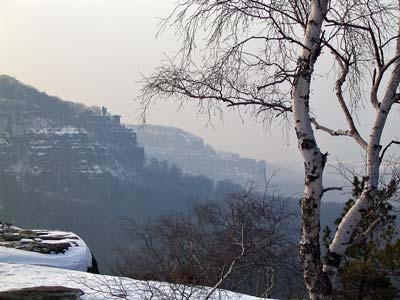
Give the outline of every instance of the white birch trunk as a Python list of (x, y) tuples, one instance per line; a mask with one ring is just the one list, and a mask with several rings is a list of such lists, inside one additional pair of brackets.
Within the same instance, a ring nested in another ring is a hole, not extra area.
[[(361, 220), (363, 211), (368, 210), (372, 203), (372, 199), (375, 195), (379, 184), (380, 152), (382, 148), (380, 144), (382, 135), (388, 115), (395, 101), (395, 95), (400, 82), (400, 58), (394, 64), (392, 73), (389, 79), (383, 99), (376, 112), (375, 122), (372, 127), (367, 147), (367, 165), (366, 184), (362, 193), (353, 206), (344, 217), (339, 225), (334, 238), (329, 248), (328, 258), (323, 270), (328, 272), (329, 277), (335, 289), (340, 288), (340, 281), (337, 275), (342, 257), (347, 249), (352, 243), (352, 236), (354, 229)], [(395, 56), (400, 55), (400, 38), (397, 38), (397, 43)], [(400, 23), (399, 25), (399, 36), (400, 34)]]
[(299, 56), (299, 69), (292, 92), (293, 110), (293, 115), (298, 142), (298, 146), (304, 160), (305, 174), (305, 187), (304, 194), (301, 201), (302, 221), (302, 235), (300, 245), (300, 256), (302, 263), (305, 283), (311, 299), (316, 300), (325, 299), (330, 293), (331, 289), (328, 277), (323, 273), (322, 266), (319, 240), (320, 224), (320, 211), (321, 197), (323, 193), (322, 178), (324, 168), (326, 161), (326, 155), (322, 154), (317, 144), (312, 127), (309, 111), (309, 99), (311, 79), (314, 64), (319, 54), (322, 24), (326, 14), (328, 2), (327, 0), (313, 0), (311, 3), (311, 11), (309, 17), (303, 42), (305, 46)]

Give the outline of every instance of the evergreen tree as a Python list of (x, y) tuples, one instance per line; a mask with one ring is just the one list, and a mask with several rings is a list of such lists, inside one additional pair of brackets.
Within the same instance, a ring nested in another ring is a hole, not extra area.
[[(389, 300), (394, 299), (400, 295), (400, 290), (398, 287), (398, 282), (400, 278), (400, 242), (396, 228), (396, 217), (392, 203), (399, 184), (398, 180), (393, 179), (385, 188), (379, 190), (370, 209), (362, 212), (363, 216), (362, 220), (353, 233), (351, 246), (347, 249), (346, 254), (340, 269), (343, 287), (344, 299), (349, 300), (367, 300), (371, 299), (384, 300)], [(363, 190), (365, 179), (360, 180), (358, 177), (354, 177), (353, 184), (353, 197), (346, 202), (342, 215), (335, 222), (336, 228), (340, 223), (342, 218), (353, 205)], [(323, 238), (325, 247), (328, 247), (331, 241), (331, 229), (327, 226), (324, 230), (324, 234)]]

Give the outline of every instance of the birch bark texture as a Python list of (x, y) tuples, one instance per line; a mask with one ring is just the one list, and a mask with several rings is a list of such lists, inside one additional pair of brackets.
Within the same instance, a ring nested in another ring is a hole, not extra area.
[(298, 141), (298, 147), (302, 155), (304, 161), (305, 183), (304, 195), (301, 200), (302, 232), (301, 233), (300, 252), (299, 252), (304, 272), (304, 280), (310, 296), (312, 300), (322, 299), (328, 296), (331, 292), (331, 286), (328, 278), (322, 269), (320, 246), (319, 240), (320, 228), (320, 216), (321, 198), (323, 194), (323, 172), (326, 162), (327, 155), (321, 153), (316, 140), (312, 126), (310, 115), (310, 93), (311, 81), (315, 63), (321, 50), (321, 28), (327, 12), (328, 1), (323, 0), (321, 1), (312, 1), (304, 37), (304, 46), (301, 50), (298, 62), (298, 71), (295, 77), (292, 93), (293, 109), (293, 115), (296, 134)]
[[(299, 150), (304, 160), (304, 193), (301, 200), (302, 228), (299, 252), (303, 268), (305, 284), (311, 300), (340, 298), (340, 282), (339, 269), (342, 257), (352, 242), (354, 228), (362, 217), (362, 212), (369, 208), (380, 182), (379, 172), (387, 147), (382, 147), (382, 136), (388, 115), (400, 101), (399, 87), (400, 79), (400, 44), (399, 1), (379, 0), (360, 1), (356, 0), (245, 0), (222, 1), (216, 0), (180, 0), (169, 17), (162, 22), (161, 29), (171, 25), (175, 27), (181, 43), (181, 48), (178, 56), (163, 63), (151, 74), (143, 79), (142, 93), (139, 99), (142, 106), (143, 122), (149, 106), (164, 98), (196, 102), (200, 112), (206, 113), (210, 118), (225, 107), (237, 109), (263, 119), (266, 124), (284, 121), (292, 126), (296, 132)], [(344, 136), (358, 144), (367, 157), (366, 171), (363, 175), (367, 180), (362, 194), (343, 219), (330, 246), (326, 261), (322, 259), (320, 249), (320, 210), (322, 197), (330, 188), (323, 188), (323, 175), (330, 148), (321, 152), (315, 133), (317, 129), (333, 137)], [(310, 90), (319, 83), (314, 71), (321, 55), (330, 59), (337, 78), (332, 84), (332, 98), (343, 113), (345, 122), (342, 129), (330, 129), (311, 110), (319, 100), (311, 97)], [(374, 123), (362, 125), (370, 129), (369, 137), (363, 137), (354, 120), (354, 112), (362, 105), (371, 107), (375, 115)], [(366, 83), (370, 84), (370, 94), (366, 95)], [(393, 141), (388, 145), (397, 145), (399, 141)]]

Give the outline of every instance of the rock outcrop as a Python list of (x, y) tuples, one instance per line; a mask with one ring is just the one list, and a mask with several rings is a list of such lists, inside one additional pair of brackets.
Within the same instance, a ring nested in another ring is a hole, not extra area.
[(52, 286), (50, 287), (40, 286), (38, 287), (26, 288), (15, 290), (0, 292), (0, 300), (79, 300), (84, 293), (79, 289), (68, 288), (59, 286)]
[(97, 263), (84, 241), (75, 234), (70, 232), (43, 230), (29, 230), (23, 229), (7, 224), (0, 223), (0, 263), (11, 263), (37, 265), (55, 267), (65, 269), (98, 273)]

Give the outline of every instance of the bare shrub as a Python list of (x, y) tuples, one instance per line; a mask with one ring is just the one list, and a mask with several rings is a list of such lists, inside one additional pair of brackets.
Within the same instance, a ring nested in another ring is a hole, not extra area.
[(171, 214), (152, 221), (143, 226), (130, 221), (129, 227), (134, 241), (132, 248), (121, 250), (121, 259), (116, 268), (117, 273), (134, 279), (165, 281), (169, 283), (212, 287), (253, 294), (259, 296), (268, 296), (277, 286), (277, 281), (288, 290), (288, 285), (296, 289), (293, 281), (295, 276), (301, 274), (297, 258), (297, 249), (296, 245), (297, 233), (293, 233), (295, 214), (285, 207), (285, 202), (278, 197), (261, 196), (252, 188), (230, 195), (222, 202), (214, 202), (210, 201), (192, 204), (187, 214)]

